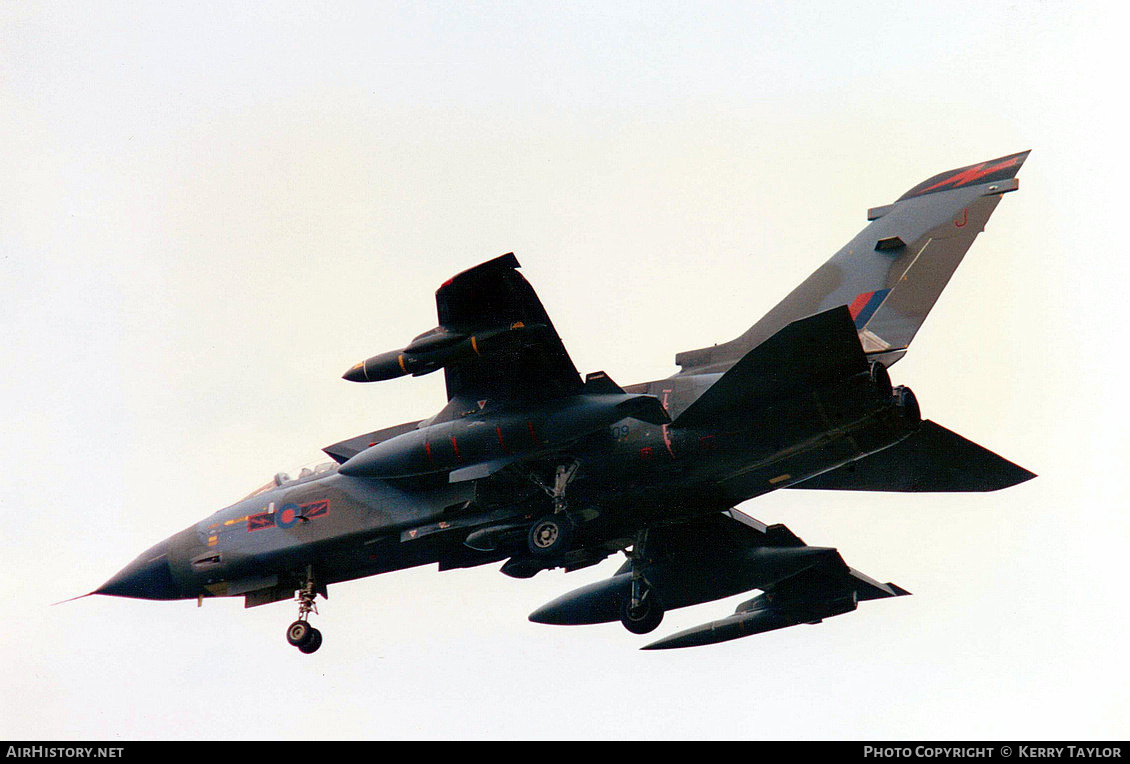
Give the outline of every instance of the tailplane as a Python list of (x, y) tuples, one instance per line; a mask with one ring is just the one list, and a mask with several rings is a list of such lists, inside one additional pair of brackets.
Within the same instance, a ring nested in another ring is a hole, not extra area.
[(924, 420), (916, 433), (889, 448), (789, 487), (793, 489), (809, 489), (896, 492), (985, 492), (999, 490), (1033, 479), (1036, 475), (989, 450), (929, 420)]

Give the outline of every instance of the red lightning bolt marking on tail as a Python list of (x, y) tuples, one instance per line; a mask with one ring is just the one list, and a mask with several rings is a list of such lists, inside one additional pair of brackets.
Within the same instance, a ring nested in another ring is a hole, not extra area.
[(971, 182), (987, 175), (1012, 166), (1018, 163), (1019, 157), (1013, 157), (994, 165), (986, 163), (965, 169), (961, 172), (944, 179), (929, 187), (921, 190), (918, 194), (924, 194), (943, 186), (957, 187)]

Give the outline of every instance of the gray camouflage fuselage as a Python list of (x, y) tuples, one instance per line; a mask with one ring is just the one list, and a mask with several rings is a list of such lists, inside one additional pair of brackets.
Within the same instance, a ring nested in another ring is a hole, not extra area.
[(914, 395), (907, 387), (892, 387), (887, 368), (899, 360), (1003, 194), (1017, 189), (1016, 173), (1028, 155), (1023, 152), (933, 176), (888, 205), (868, 210), (869, 225), (742, 335), (722, 344), (677, 354), (679, 374), (622, 389), (599, 371), (582, 380), (513, 253), (479, 264), (445, 281), (435, 293), (440, 324), (401, 348), (353, 365), (344, 379), (369, 382), (444, 371), (449, 402), (433, 417), (352, 437), (323, 449), (337, 464), (275, 482), (149, 549), (93, 593), (151, 599), (243, 596), (248, 607), (298, 596), (301, 611), (286, 638), (305, 653), (319, 649), (322, 635), (305, 620), (329, 584), (434, 562), (443, 570), (506, 560), (501, 572), (521, 578), (555, 566), (574, 571), (630, 548), (629, 563), (617, 575), (560, 597), (529, 616), (537, 622), (568, 625), (619, 620), (635, 634), (656, 628), (664, 610), (761, 589), (732, 615), (649, 644), (654, 649), (708, 644), (851, 612), (858, 602), (909, 594), (849, 568), (835, 549), (809, 547), (784, 526), (766, 526), (737, 512), (734, 505), (776, 489), (880, 491), (993, 491), (1028, 480), (1035, 475), (921, 416)]
[[(396, 481), (343, 475), (336, 469), (248, 497), (179, 532), (147, 552), (102, 589), (102, 593), (162, 599), (247, 595), (249, 605), (291, 597), (303, 567), (313, 564), (323, 585), (435, 562), (446, 569), (496, 562), (510, 556), (511, 549), (484, 551), (467, 548), (462, 539), (475, 529), (528, 519), (538, 512), (539, 495), (489, 508), (476, 507), (476, 485), (436, 479), (407, 489)], [(594, 433), (586, 444), (583, 466), (571, 488), (572, 503), (600, 515), (600, 524), (612, 545), (603, 550), (610, 553), (643, 525), (686, 517), (685, 498), (693, 495), (698, 506), (724, 507), (803, 480), (890, 445), (910, 432), (891, 396), (863, 376), (833, 389), (804, 391), (779, 405), (751, 413), (746, 423), (718, 430), (681, 428), (624, 418)], [(718, 374), (677, 376), (629, 388), (658, 397), (675, 416), (716, 380)], [(164, 555), (170, 575), (151, 565), (140, 579), (130, 569)], [(284, 527), (275, 518), (287, 505), (299, 506), (298, 519)], [(301, 508), (326, 501), (326, 512), (303, 518)], [(478, 414), (485, 426), (494, 429), (488, 414)]]

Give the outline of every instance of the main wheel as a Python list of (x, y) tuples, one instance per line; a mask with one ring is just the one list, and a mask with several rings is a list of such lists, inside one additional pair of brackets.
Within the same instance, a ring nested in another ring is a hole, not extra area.
[(644, 597), (642, 602), (636, 608), (632, 608), (630, 599), (625, 599), (622, 604), (620, 618), (621, 622), (627, 630), (635, 634), (645, 634), (651, 632), (659, 626), (664, 616), (664, 610), (653, 594), (649, 591)]
[(910, 388), (904, 386), (900, 386), (894, 390), (896, 403), (903, 417), (912, 422), (917, 422), (921, 420), (921, 411), (916, 396)]
[(557, 513), (541, 518), (530, 527), (527, 538), (529, 551), (536, 557), (555, 557), (569, 550), (571, 546), (575, 528), (571, 519), (565, 513)]
[(310, 632), (310, 636), (306, 643), (297, 646), (303, 654), (309, 654), (318, 650), (322, 643), (322, 635), (319, 629), (311, 627)]
[(288, 627), (286, 637), (289, 644), (293, 646), (301, 648), (310, 642), (317, 630), (312, 627), (307, 621), (300, 620), (294, 622)]

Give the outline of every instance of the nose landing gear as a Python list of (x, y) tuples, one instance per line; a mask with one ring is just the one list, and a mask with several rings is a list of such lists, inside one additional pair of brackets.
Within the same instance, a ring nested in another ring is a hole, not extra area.
[(320, 647), (322, 642), (322, 633), (317, 629), (310, 625), (308, 621), (298, 620), (291, 624), (287, 630), (287, 642), (304, 653), (312, 653)]
[(309, 623), (308, 618), (311, 612), (317, 613), (315, 598), (318, 592), (313, 579), (312, 566), (307, 566), (305, 583), (298, 593), (299, 611), (299, 618), (289, 626), (286, 633), (287, 642), (296, 647), (304, 654), (309, 654), (317, 651), (323, 642), (321, 632)]

